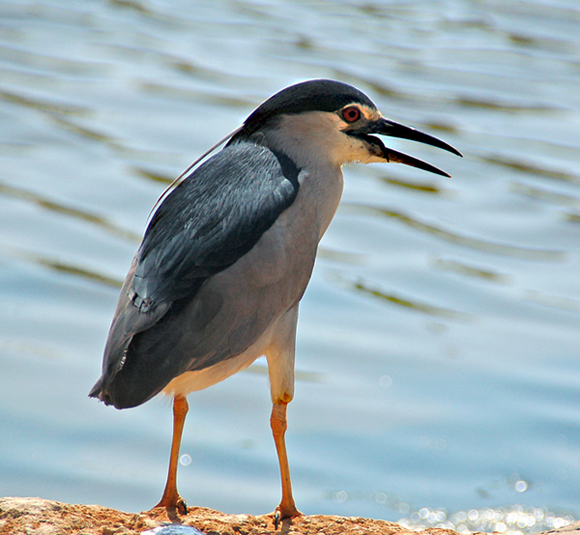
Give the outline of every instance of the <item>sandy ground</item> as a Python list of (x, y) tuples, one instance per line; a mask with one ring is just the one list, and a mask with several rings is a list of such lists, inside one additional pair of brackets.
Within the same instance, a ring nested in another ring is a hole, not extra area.
[[(75, 505), (56, 502), (39, 498), (21, 498), (8, 497), (0, 499), (0, 534), (21, 535), (136, 535), (163, 525), (172, 525), (179, 530), (178, 526), (193, 526), (207, 535), (267, 535), (271, 534), (336, 535), (340, 534), (367, 535), (388, 535), (395, 534), (406, 535), (413, 533), (398, 524), (385, 521), (360, 518), (316, 515), (299, 517), (294, 519), (282, 521), (276, 531), (273, 516), (228, 515), (210, 509), (192, 507), (184, 517), (162, 508), (136, 514), (123, 512), (95, 505)], [(563, 535), (580, 535), (580, 522), (564, 528), (543, 533)], [(457, 535), (455, 531), (431, 528), (421, 532), (427, 535)]]

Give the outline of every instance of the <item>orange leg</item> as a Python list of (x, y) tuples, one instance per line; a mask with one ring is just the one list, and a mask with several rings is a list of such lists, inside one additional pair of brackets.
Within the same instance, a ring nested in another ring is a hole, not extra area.
[(281, 474), (282, 488), (282, 498), (277, 511), (282, 519), (302, 515), (296, 508), (292, 494), (290, 475), (284, 437), (287, 426), (286, 413), (287, 403), (280, 402), (275, 404), (274, 402), (270, 421), (279, 461)]
[(173, 435), (167, 481), (163, 495), (156, 507), (175, 507), (181, 514), (187, 514), (187, 506), (185, 501), (179, 494), (177, 488), (177, 470), (181, 440), (186, 416), (189, 409), (188, 403), (185, 397), (181, 396), (174, 397), (173, 412), (174, 420), (173, 431)]

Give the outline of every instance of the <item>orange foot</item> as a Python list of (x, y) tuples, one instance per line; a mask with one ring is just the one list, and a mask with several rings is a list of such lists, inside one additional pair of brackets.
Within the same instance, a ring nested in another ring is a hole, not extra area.
[(283, 520), (300, 516), (304, 515), (292, 504), (289, 506), (284, 506), (280, 504), (274, 513), (274, 527), (277, 531), (280, 521)]
[(155, 507), (159, 507), (174, 508), (182, 515), (187, 515), (187, 504), (185, 500), (178, 494), (174, 496), (166, 496), (164, 495), (160, 501)]

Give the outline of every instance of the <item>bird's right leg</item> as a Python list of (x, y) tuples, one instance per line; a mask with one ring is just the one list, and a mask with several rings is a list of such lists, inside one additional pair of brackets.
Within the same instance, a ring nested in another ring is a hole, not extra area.
[(174, 421), (173, 428), (173, 435), (167, 481), (161, 500), (155, 507), (175, 507), (181, 514), (187, 514), (187, 506), (185, 501), (179, 494), (177, 487), (177, 471), (182, 434), (187, 413), (189, 409), (188, 403), (186, 397), (177, 395), (174, 397), (173, 410)]

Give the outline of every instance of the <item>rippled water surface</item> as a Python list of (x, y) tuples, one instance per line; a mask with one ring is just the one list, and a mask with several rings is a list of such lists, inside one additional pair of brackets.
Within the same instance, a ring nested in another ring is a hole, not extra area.
[[(86, 397), (99, 374), (103, 346), (120, 287), (153, 204), (169, 181), (205, 150), (237, 126), (263, 100), (286, 85), (313, 77), (335, 78), (356, 85), (371, 96), (387, 117), (440, 136), (464, 153), (463, 160), (430, 147), (393, 139), (388, 144), (449, 171), (452, 181), (396, 164), (348, 167), (342, 205), (322, 244), (315, 271), (302, 305), (298, 341), (296, 397), (290, 407), (287, 439), (297, 502), (301, 511), (398, 519), (468, 511), (502, 510), (580, 516), (580, 7), (576, 1), (449, 0), (318, 2), (117, 0), (88, 2), (18, 0), (0, 5), (0, 495), (26, 495), (140, 511), (156, 504), (164, 483), (171, 431), (169, 400), (157, 399), (135, 409), (119, 412)], [(247, 371), (190, 398), (191, 409), (183, 440), (180, 490), (190, 503), (231, 512), (266, 513), (280, 500), (278, 468), (268, 422), (270, 407), (265, 362), (259, 361)]]

